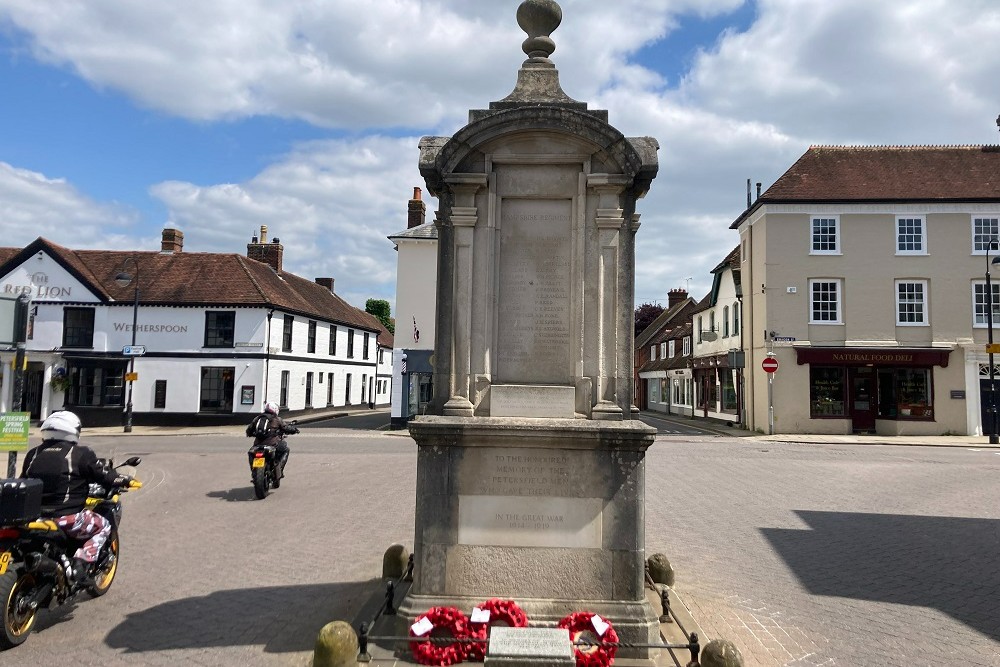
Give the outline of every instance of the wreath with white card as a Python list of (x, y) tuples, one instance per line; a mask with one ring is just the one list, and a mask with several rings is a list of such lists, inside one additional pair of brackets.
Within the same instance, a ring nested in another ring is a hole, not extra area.
[[(577, 667), (608, 667), (613, 664), (614, 658), (617, 650), (618, 636), (610, 622), (597, 615), (590, 612), (575, 612), (564, 618), (559, 622), (558, 627), (568, 629), (573, 646)], [(576, 645), (577, 641), (581, 639), (595, 643), (588, 645)]]
[(493, 598), (479, 605), (473, 609), (468, 628), (470, 638), (483, 640), (468, 644), (466, 650), (466, 656), (468, 660), (482, 661), (485, 657), (489, 628), (496, 626), (519, 627), (527, 627), (528, 621), (526, 614), (514, 601)]
[[(446, 642), (448, 637), (459, 641), (468, 637), (468, 619), (459, 609), (452, 607), (433, 607), (416, 619), (409, 629), (410, 647), (417, 664), (445, 667), (461, 662), (465, 659), (466, 645), (461, 641)], [(440, 643), (425, 640), (432, 639), (442, 639)]]

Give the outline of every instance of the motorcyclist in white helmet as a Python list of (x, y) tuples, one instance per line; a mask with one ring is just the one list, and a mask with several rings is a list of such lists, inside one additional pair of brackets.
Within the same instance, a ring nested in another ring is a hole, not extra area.
[[(262, 413), (254, 417), (246, 429), (246, 436), (255, 437), (254, 446), (263, 444), (275, 446), (279, 461), (277, 479), (279, 480), (284, 477), (284, 469), (288, 459), (290, 450), (286, 441), (281, 436), (285, 434), (294, 434), (300, 432), (297, 427), (286, 422), (278, 416), (279, 410), (278, 404), (271, 401), (264, 402)], [(266, 427), (262, 429), (258, 427), (258, 420), (266, 420)]]
[(28, 451), (23, 462), (21, 478), (38, 478), (43, 482), (42, 503), (43, 515), (53, 518), (66, 534), (84, 542), (75, 553), (73, 572), (66, 573), (77, 584), (83, 584), (90, 565), (95, 561), (101, 548), (111, 532), (111, 523), (98, 514), (84, 507), (90, 483), (95, 482), (107, 486), (127, 486), (134, 481), (131, 477), (107, 470), (99, 464), (95, 452), (90, 448), (79, 443), (82, 425), (79, 418), (72, 411), (54, 411), (42, 422), (41, 431), (43, 443)]

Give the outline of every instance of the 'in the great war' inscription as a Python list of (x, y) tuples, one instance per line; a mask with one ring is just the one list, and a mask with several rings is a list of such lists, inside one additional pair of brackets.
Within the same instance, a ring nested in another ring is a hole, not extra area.
[(500, 278), (498, 308), (498, 377), (501, 382), (563, 384), (569, 381), (571, 366), (570, 362), (571, 220), (572, 204), (570, 200), (537, 200), (503, 199), (500, 229)]

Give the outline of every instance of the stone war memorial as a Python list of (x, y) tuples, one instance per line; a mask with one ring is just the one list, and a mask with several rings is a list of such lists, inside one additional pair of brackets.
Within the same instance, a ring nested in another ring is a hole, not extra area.
[[(644, 589), (644, 457), (656, 431), (632, 418), (634, 239), (639, 226), (636, 203), (647, 191), (657, 171), (657, 142), (650, 137), (628, 138), (608, 123), (607, 111), (593, 110), (563, 93), (551, 55), (556, 47), (549, 35), (561, 23), (561, 9), (553, 0), (526, 0), (517, 8), (517, 22), (528, 35), (522, 46), (528, 57), (518, 72), (515, 90), (486, 109), (469, 111), (469, 123), (451, 137), (424, 137), (420, 143), (420, 170), (430, 192), (438, 198), (437, 338), (435, 343), (433, 412), (409, 423), (418, 449), (413, 582), (398, 611), (407, 624), (432, 607), (452, 606), (466, 612), (490, 597), (516, 601), (535, 628), (552, 628), (569, 613), (588, 610), (611, 622), (622, 642), (649, 643), (659, 640), (658, 614), (646, 600)], [(650, 648), (621, 648), (618, 657), (652, 661)]]

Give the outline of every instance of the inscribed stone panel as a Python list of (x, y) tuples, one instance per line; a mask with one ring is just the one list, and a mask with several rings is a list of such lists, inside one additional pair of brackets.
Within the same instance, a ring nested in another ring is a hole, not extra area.
[(504, 383), (569, 384), (571, 377), (570, 322), (571, 274), (571, 223), (572, 201), (568, 199), (536, 200), (504, 198), (501, 205), (497, 359), (497, 381)]

